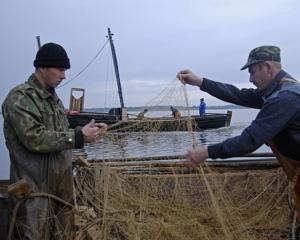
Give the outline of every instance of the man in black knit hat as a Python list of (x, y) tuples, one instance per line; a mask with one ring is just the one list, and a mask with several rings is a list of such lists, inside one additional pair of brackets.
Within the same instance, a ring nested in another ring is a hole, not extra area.
[[(70, 129), (63, 105), (54, 90), (65, 78), (65, 71), (70, 68), (70, 62), (67, 54), (63, 47), (54, 43), (47, 43), (38, 50), (34, 61), (35, 71), (24, 84), (18, 85), (9, 92), (2, 106), (2, 111), (4, 119), (4, 133), (8, 150), (10, 154), (11, 166), (10, 176), (11, 184), (23, 179), (29, 184), (31, 193), (45, 193), (55, 195), (71, 205), (73, 204), (73, 186), (71, 148), (82, 148), (85, 142), (93, 142), (98, 135), (106, 131), (107, 124), (91, 122), (83, 127), (78, 127)], [(14, 230), (14, 239), (71, 239), (73, 230), (73, 217), (71, 209), (65, 205), (51, 199), (35, 197), (26, 199), (19, 209)], [(12, 202), (14, 206), (17, 200), (11, 195)]]

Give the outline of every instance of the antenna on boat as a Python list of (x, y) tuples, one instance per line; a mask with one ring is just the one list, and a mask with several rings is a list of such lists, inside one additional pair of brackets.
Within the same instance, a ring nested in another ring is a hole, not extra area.
[(119, 96), (120, 100), (121, 107), (123, 110), (124, 106), (124, 102), (123, 100), (122, 89), (120, 79), (118, 67), (117, 59), (115, 50), (112, 38), (113, 34), (111, 32), (109, 27), (108, 29), (108, 36), (107, 36), (109, 40), (111, 48), (112, 55), (113, 59), (114, 67), (117, 81), (118, 91)]

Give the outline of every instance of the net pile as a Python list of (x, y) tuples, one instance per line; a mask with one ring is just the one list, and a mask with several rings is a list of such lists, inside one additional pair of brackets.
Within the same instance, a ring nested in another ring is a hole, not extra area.
[[(288, 239), (290, 232), (290, 221), (288, 199), (287, 180), (280, 168), (267, 166), (253, 167), (243, 167), (238, 165), (234, 167), (206, 165), (194, 170), (185, 167), (182, 158), (162, 157), (157, 157), (155, 149), (151, 149), (149, 142), (159, 141), (161, 135), (165, 140), (159, 144), (162, 149), (167, 149), (168, 133), (159, 133), (160, 125), (143, 124), (138, 123), (130, 126), (119, 126), (119, 128), (109, 130), (108, 134), (99, 140), (103, 149), (110, 148), (110, 158), (102, 157), (101, 150), (91, 147), (95, 155), (90, 153), (85, 156), (90, 162), (80, 167), (75, 168), (75, 174), (76, 209), (81, 209), (76, 215), (77, 239), (124, 239), (128, 240), (151, 239), (181, 240), (194, 239), (217, 240), (221, 239), (232, 240)], [(181, 110), (186, 110), (187, 120), (184, 124), (187, 131), (179, 136), (178, 143), (186, 149), (201, 142), (201, 136), (195, 137), (189, 111), (186, 90), (176, 79), (173, 84), (162, 92), (160, 96), (149, 102), (149, 106), (169, 105), (184, 106)], [(135, 143), (131, 151), (136, 153), (134, 157), (114, 155), (118, 148), (128, 148), (127, 140), (129, 135), (136, 137), (129, 140)], [(132, 130), (143, 131), (136, 136)]]
[(77, 169), (75, 181), (77, 204), (86, 207), (94, 212), (93, 217), (80, 216), (86, 221), (84, 225), (77, 227), (78, 239), (86, 239), (87, 235), (95, 239), (221, 239), (287, 239), (289, 232), (289, 209), (287, 203), (287, 181), (280, 169), (240, 170), (236, 168), (224, 171), (217, 168), (202, 167), (192, 173), (189, 169), (174, 167), (168, 168), (169, 173), (153, 174), (152, 167), (145, 167), (137, 174), (124, 173), (124, 166), (112, 166), (96, 164), (91, 167), (84, 167)]

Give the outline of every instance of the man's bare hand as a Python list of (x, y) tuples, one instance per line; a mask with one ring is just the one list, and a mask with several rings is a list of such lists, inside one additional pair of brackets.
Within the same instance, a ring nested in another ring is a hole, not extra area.
[(84, 136), (84, 141), (88, 143), (95, 142), (95, 141), (97, 137), (100, 133), (100, 130), (96, 123), (94, 119), (93, 118), (90, 122), (83, 127), (82, 128), (81, 130)]
[(201, 87), (203, 80), (203, 78), (198, 76), (195, 74), (190, 70), (186, 69), (187, 70), (182, 70), (179, 72), (178, 72), (176, 76), (183, 84), (187, 84), (195, 86)]
[(204, 163), (207, 158), (208, 158), (208, 154), (207, 147), (205, 146), (198, 145), (197, 147), (188, 150), (186, 156), (185, 154), (186, 160), (185, 164), (190, 167), (197, 168), (200, 164)]
[(107, 124), (103, 123), (95, 123), (95, 127), (96, 125), (99, 129), (100, 130), (99, 135), (103, 134), (107, 132), (107, 126), (108, 128)]

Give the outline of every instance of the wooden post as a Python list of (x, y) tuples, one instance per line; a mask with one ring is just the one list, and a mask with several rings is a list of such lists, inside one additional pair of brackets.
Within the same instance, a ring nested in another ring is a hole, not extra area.
[(128, 120), (127, 108), (121, 108), (121, 120), (126, 121)]
[[(71, 88), (70, 97), (69, 111), (79, 111), (79, 112), (83, 111), (84, 107), (85, 89), (79, 88)], [(72, 94), (75, 92), (81, 92), (82, 95), (78, 98), (77, 98)]]
[(38, 49), (41, 47), (40, 36), (36, 36), (37, 43), (38, 47)]
[(124, 104), (122, 92), (122, 89), (120, 79), (118, 67), (118, 64), (115, 49), (112, 38), (112, 34), (109, 27), (108, 30), (108, 38), (110, 43), (111, 49), (113, 60), (115, 72), (117, 82), (118, 90), (119, 97), (120, 101), (121, 108), (124, 108), (125, 105)]

